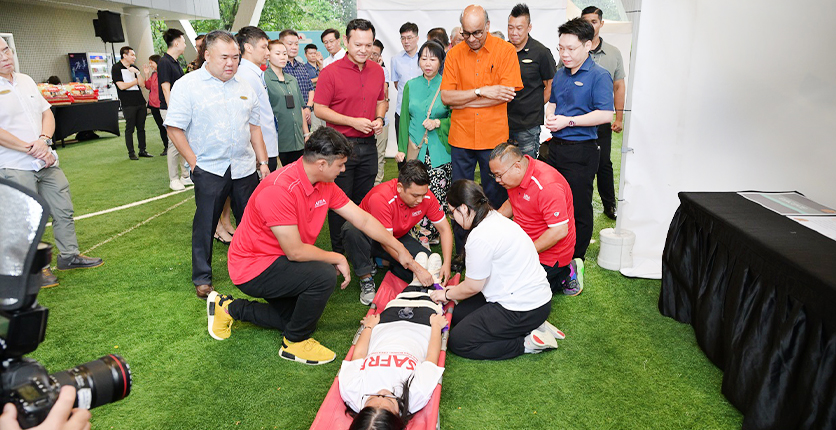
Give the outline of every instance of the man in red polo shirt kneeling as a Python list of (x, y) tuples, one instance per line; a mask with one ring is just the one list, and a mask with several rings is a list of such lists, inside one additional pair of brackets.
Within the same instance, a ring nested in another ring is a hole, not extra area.
[[(453, 242), (452, 231), (440, 203), (428, 187), (430, 180), (426, 166), (418, 160), (410, 160), (403, 165), (397, 178), (380, 184), (372, 189), (360, 204), (360, 208), (368, 212), (376, 219), (391, 233), (391, 237), (400, 242), (414, 257), (419, 253), (428, 251), (421, 243), (409, 234), (410, 230), (426, 216), (430, 219), (439, 231), (443, 257), (443, 263), (441, 271), (441, 282), (445, 284), (449, 277)], [(360, 302), (366, 305), (371, 304), (375, 296), (375, 285), (372, 275), (372, 258), (382, 258), (389, 261), (392, 273), (406, 282), (412, 281), (412, 272), (400, 264), (396, 250), (383, 243), (372, 238), (350, 223), (345, 223), (342, 229), (342, 236), (345, 249), (347, 250), (356, 274), (360, 280)]]
[(345, 276), (340, 288), (345, 288), (350, 282), (349, 266), (343, 255), (322, 250), (314, 245), (330, 208), (366, 234), (390, 248), (400, 264), (413, 271), (420, 281), (426, 285), (432, 284), (432, 276), (412, 258), (411, 254), (373, 217), (359, 208), (332, 182), (340, 174), (352, 150), (351, 144), (339, 133), (331, 128), (323, 127), (314, 132), (306, 143), (302, 158), (267, 176), (258, 186), (250, 198), (229, 250), (228, 267), (231, 280), (241, 291), (250, 296), (265, 299), (267, 303), (234, 298), (215, 292), (210, 293), (207, 301), (208, 329), (211, 336), (219, 340), (229, 338), (233, 320), (247, 321), (263, 327), (282, 330), (284, 335), (279, 353), (282, 358), (311, 365), (324, 364), (336, 358), (334, 352), (318, 343), (311, 336), (337, 281), (338, 274)]
[(556, 170), (547, 164), (522, 154), (517, 146), (507, 143), (501, 143), (491, 152), (489, 164), (492, 178), (508, 191), (508, 199), (498, 211), (508, 218), (513, 218), (533, 241), (538, 252), (541, 264), (546, 272), (553, 294), (561, 292), (566, 295), (573, 296), (580, 294), (583, 288), (583, 269), (577, 265), (578, 260), (572, 260), (576, 240), (573, 203), (571, 189), (563, 176)]

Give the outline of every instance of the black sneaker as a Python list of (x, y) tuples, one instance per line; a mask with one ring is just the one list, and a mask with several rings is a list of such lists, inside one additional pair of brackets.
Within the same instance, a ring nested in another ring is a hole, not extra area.
[(153, 155), (150, 154), (146, 152), (140, 152), (139, 155), (139, 157), (148, 158), (153, 158)]
[(67, 258), (59, 256), (57, 262), (57, 268), (60, 270), (67, 270), (81, 268), (91, 268), (101, 266), (104, 261), (100, 258), (91, 258), (78, 253), (77, 255)]
[(359, 299), (362, 304), (368, 306), (373, 302), (376, 292), (376, 287), (373, 278), (369, 277), (370, 278), (362, 279), (360, 281), (360, 290)]
[(129, 159), (132, 160), (138, 160), (140, 159), (136, 156), (138, 155), (133, 154), (129, 154)]
[(167, 150), (165, 150), (159, 155), (162, 156), (167, 156)]

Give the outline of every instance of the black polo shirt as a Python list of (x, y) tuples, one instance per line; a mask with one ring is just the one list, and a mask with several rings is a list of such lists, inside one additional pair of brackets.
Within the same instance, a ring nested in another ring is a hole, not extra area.
[[(135, 85), (125, 90), (120, 89), (117, 84), (117, 94), (122, 106), (145, 106), (145, 100), (138, 85)], [(126, 67), (119, 60), (112, 68), (111, 74), (114, 84), (117, 82), (129, 82), (137, 80), (137, 76)]]
[(542, 44), (529, 36), (528, 40), (524, 48), (517, 52), (522, 81), (524, 86), (522, 90), (516, 92), (516, 96), (508, 105), (508, 118), (510, 131), (520, 131), (529, 129), (544, 124), (544, 94), (545, 86), (543, 82), (554, 79), (556, 71), (556, 63), (551, 51)]
[(167, 110), (167, 105), (162, 87), (162, 84), (168, 82), (171, 86), (172, 89), (175, 82), (184, 75), (183, 69), (177, 61), (167, 53), (165, 53), (158, 62), (158, 67), (157, 71), (158, 77), (159, 89), (160, 109)]

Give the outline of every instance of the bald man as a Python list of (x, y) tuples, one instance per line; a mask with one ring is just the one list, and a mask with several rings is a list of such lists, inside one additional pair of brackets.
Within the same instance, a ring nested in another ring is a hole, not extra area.
[[(494, 208), (499, 208), (507, 198), (507, 193), (490, 177), (489, 158), (491, 150), (501, 143), (506, 142), (509, 136), (507, 105), (515, 96), (515, 92), (523, 88), (516, 51), (513, 46), (490, 34), (490, 21), (485, 9), (477, 5), (469, 5), (460, 17), (464, 42), (455, 46), (449, 51), (446, 59), (440, 94), (442, 102), (453, 109), (449, 134), (452, 164), (452, 180), (473, 179), (477, 161), (480, 167), (481, 179), (486, 194)], [(455, 225), (457, 251), (462, 249), (465, 232)]]

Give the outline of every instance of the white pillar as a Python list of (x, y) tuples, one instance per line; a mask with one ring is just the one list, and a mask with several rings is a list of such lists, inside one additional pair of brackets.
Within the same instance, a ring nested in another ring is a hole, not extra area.
[(148, 57), (154, 54), (153, 40), (148, 8), (130, 7), (124, 9), (124, 18), (127, 40), (127, 44), (133, 48), (137, 57), (136, 66), (141, 70), (143, 65), (148, 62)]
[(244, 26), (257, 26), (259, 22), (261, 13), (265, 2), (265, 0), (241, 0), (237, 10), (237, 13), (233, 23), (231, 31), (235, 33)]

